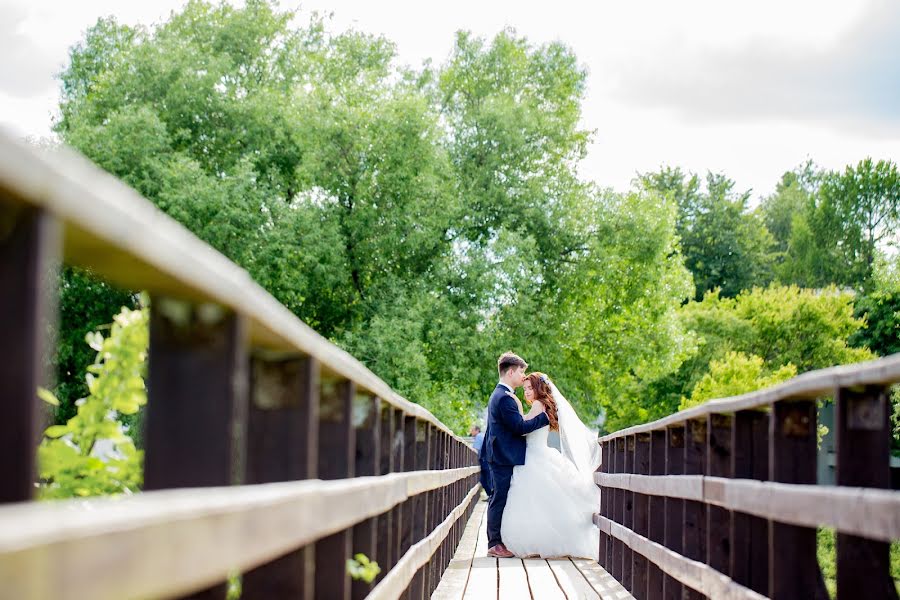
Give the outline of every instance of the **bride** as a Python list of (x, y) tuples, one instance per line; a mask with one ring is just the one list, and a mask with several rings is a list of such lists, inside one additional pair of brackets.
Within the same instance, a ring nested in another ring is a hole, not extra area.
[[(517, 556), (563, 557), (567, 556), (597, 559), (599, 552), (599, 531), (591, 519), (599, 506), (599, 490), (593, 480), (593, 473), (600, 465), (600, 449), (596, 435), (579, 420), (573, 408), (545, 374), (534, 372), (526, 376), (524, 383), (525, 397), (531, 408), (525, 420), (545, 411), (551, 424), (528, 434), (525, 464), (514, 468), (506, 506), (502, 516), (501, 533), (505, 546)], [(548, 445), (549, 430), (559, 431), (559, 450)]]

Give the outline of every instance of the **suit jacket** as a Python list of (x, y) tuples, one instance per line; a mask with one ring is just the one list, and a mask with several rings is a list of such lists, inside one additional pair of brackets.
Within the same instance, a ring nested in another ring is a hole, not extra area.
[(488, 408), (488, 416), (484, 442), (481, 453), (486, 462), (503, 465), (521, 465), (525, 463), (526, 446), (525, 435), (535, 430), (549, 425), (548, 416), (543, 413), (532, 419), (526, 421), (520, 412), (516, 402), (505, 387), (499, 383), (490, 397)]

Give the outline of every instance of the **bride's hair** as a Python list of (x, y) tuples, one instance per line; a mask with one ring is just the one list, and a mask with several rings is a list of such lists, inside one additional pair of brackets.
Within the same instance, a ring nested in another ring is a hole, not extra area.
[(558, 413), (556, 403), (553, 397), (548, 377), (544, 374), (539, 372), (531, 372), (525, 378), (530, 382), (534, 395), (534, 400), (539, 400), (544, 404), (549, 421), (551, 430), (558, 430)]

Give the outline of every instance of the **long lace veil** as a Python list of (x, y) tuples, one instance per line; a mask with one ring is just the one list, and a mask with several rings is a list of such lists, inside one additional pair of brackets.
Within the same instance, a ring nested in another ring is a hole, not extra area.
[(550, 379), (550, 388), (557, 406), (561, 453), (574, 464), (579, 473), (592, 480), (594, 472), (599, 468), (601, 460), (601, 449), (598, 441), (597, 432), (590, 429), (580, 420), (572, 406)]

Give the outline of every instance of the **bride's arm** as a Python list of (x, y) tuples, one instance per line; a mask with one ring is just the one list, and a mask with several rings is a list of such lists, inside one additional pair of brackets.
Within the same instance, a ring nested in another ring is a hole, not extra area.
[(531, 419), (542, 413), (546, 410), (544, 405), (540, 400), (535, 400), (532, 404), (531, 408), (527, 415), (524, 416), (525, 420)]

